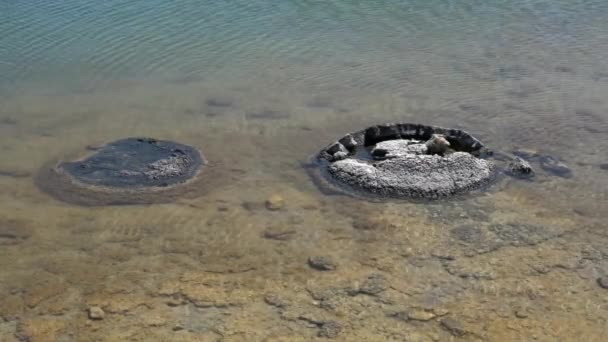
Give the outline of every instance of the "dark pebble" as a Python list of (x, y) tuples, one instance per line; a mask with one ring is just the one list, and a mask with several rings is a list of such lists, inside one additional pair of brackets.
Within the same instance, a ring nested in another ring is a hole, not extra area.
[(540, 157), (539, 161), (542, 169), (549, 173), (560, 177), (567, 178), (573, 177), (570, 168), (563, 163), (557, 159), (549, 155), (545, 155)]
[(329, 338), (336, 338), (340, 333), (342, 329), (340, 325), (336, 322), (330, 321), (326, 321), (328, 322), (323, 322), (320, 326), (318, 334), (318, 337)]
[(608, 276), (604, 276), (597, 279), (597, 282), (599, 286), (605, 289), (608, 289)]
[(608, 171), (608, 161), (607, 163), (603, 163), (599, 165), (599, 168), (603, 170)]
[(359, 293), (371, 295), (377, 295), (384, 291), (388, 288), (388, 284), (386, 279), (383, 275), (379, 274), (372, 274), (362, 283), (359, 289)]
[(530, 178), (534, 176), (534, 171), (529, 163), (523, 159), (519, 157), (515, 157), (507, 166), (507, 174), (513, 177), (520, 178)]
[(462, 324), (462, 323), (451, 318), (445, 318), (441, 320), (441, 325), (442, 327), (453, 335), (459, 337), (465, 335), (466, 333)]
[(336, 262), (331, 257), (327, 256), (313, 256), (308, 259), (308, 263), (310, 267), (317, 270), (324, 271), (334, 270), (338, 267), (337, 266)]

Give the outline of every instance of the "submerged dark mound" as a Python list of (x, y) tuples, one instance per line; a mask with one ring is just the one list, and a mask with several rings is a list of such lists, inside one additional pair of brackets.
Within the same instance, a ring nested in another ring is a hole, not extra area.
[(197, 149), (183, 144), (149, 138), (127, 138), (108, 143), (95, 149), (93, 153), (73, 161), (62, 161), (50, 167), (45, 167), (37, 178), (37, 183), (41, 188), (60, 200), (85, 205), (150, 203), (169, 201), (187, 189), (185, 185), (195, 179), (205, 162), (203, 157)]
[(481, 158), (487, 151), (482, 143), (465, 131), (439, 127), (404, 123), (406, 124), (388, 124), (373, 126), (360, 131), (348, 134), (323, 149), (313, 157), (312, 173), (318, 184), (331, 191), (344, 192), (360, 196), (371, 196), (377, 198), (404, 198), (433, 199), (444, 198), (474, 190), (486, 185), (494, 176), (494, 165), (491, 161)]

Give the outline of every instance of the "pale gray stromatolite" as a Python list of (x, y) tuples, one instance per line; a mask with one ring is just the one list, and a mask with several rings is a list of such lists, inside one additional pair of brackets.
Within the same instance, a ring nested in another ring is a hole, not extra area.
[(314, 158), (315, 166), (318, 170), (312, 174), (323, 184), (339, 191), (359, 195), (371, 195), (377, 197), (434, 199), (443, 198), (477, 189), (487, 184), (494, 177), (494, 163), (480, 157), (487, 151), (481, 142), (469, 134), (460, 130), (414, 124), (383, 124), (348, 134), (320, 151)]

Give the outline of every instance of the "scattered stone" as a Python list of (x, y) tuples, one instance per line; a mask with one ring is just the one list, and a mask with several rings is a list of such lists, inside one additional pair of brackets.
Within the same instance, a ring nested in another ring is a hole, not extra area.
[(569, 167), (557, 159), (553, 157), (548, 155), (544, 155), (539, 158), (539, 161), (542, 169), (549, 173), (560, 177), (567, 178), (572, 178), (572, 172)]
[(308, 259), (308, 263), (311, 268), (321, 271), (325, 271), (334, 270), (337, 268), (337, 264), (332, 257), (328, 256), (313, 256)]
[(601, 170), (608, 171), (608, 163), (603, 163), (599, 165), (599, 167)]
[(359, 294), (360, 293), (371, 295), (377, 295), (389, 288), (386, 278), (380, 274), (372, 274), (362, 283), (358, 290)]
[(263, 232), (262, 236), (268, 239), (282, 241), (286, 241), (292, 239), (296, 233), (295, 229), (288, 226), (282, 225), (273, 226), (268, 228)]
[(441, 320), (441, 325), (442, 327), (453, 335), (459, 337), (464, 336), (466, 333), (462, 324), (458, 321), (454, 319), (448, 317)]
[(517, 308), (514, 313), (517, 318), (524, 319), (528, 317), (529, 316), (525, 308)]
[(268, 210), (274, 211), (282, 209), (285, 205), (285, 201), (282, 196), (281, 196), (277, 194), (273, 194), (266, 200), (265, 205)]
[(336, 338), (340, 333), (342, 329), (342, 327), (336, 322), (330, 321), (326, 321), (321, 324), (319, 328), (318, 337), (327, 338)]
[(279, 308), (285, 308), (288, 304), (288, 302), (283, 299), (283, 298), (276, 294), (268, 294), (264, 297), (264, 301), (269, 305)]
[(521, 158), (516, 156), (507, 166), (507, 174), (508, 174), (514, 177), (523, 178), (529, 178), (535, 175), (532, 166), (528, 162)]
[(597, 281), (598, 285), (603, 288), (606, 289), (608, 289), (608, 276), (603, 276), (597, 279)]
[(435, 313), (427, 311), (421, 310), (411, 310), (413, 311), (409, 311), (407, 315), (408, 319), (412, 320), (423, 321), (428, 321), (438, 316)]

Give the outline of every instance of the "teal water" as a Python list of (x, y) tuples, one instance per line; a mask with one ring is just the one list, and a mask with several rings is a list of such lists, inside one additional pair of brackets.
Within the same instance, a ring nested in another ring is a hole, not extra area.
[[(160, 1), (0, 0), (0, 341), (301, 341), (333, 339), (343, 341), (604, 341), (607, 332), (608, 304), (601, 278), (608, 283), (608, 58), (608, 2), (597, 0), (407, 0), (298, 0)], [(342, 196), (326, 196), (317, 189), (302, 166), (308, 157), (341, 135), (373, 124), (396, 121), (413, 122), (465, 129), (495, 150), (509, 152), (520, 149), (556, 157), (572, 170), (572, 178), (557, 177), (539, 168), (534, 182), (505, 179), (480, 196), (432, 204), (401, 202), (372, 203)], [(33, 178), (49, 163), (72, 157), (84, 147), (131, 136), (147, 136), (174, 140), (200, 148), (211, 163), (220, 169), (200, 196), (157, 205), (84, 207), (59, 201), (37, 188)], [(322, 273), (306, 264), (311, 256), (331, 256), (338, 267)], [(283, 199), (280, 210), (268, 210), (264, 202), (277, 196)], [(92, 307), (105, 311), (103, 320), (88, 317)]]
[[(542, 64), (550, 71), (555, 65), (576, 61), (577, 66), (601, 67), (601, 52), (606, 44), (605, 31), (608, 6), (601, 1), (244, 1), (157, 1), (27, 1), (23, 2), (3, 1), (0, 6), (0, 62), (3, 90), (14, 90), (24, 81), (48, 82), (57, 85), (75, 83), (88, 88), (107, 86), (107, 81), (119, 78), (165, 78), (232, 77), (264, 78), (264, 70), (286, 65), (285, 75), (279, 80), (290, 84), (303, 82), (360, 87), (389, 87), (395, 91), (404, 86), (404, 65), (413, 69), (411, 77), (435, 78), (436, 82), (446, 81), (460, 74), (464, 77), (471, 71), (461, 70), (455, 63), (473, 60), (488, 60), (489, 68), (497, 72), (489, 77), (507, 78), (518, 70), (510, 70), (513, 63)], [(314, 65), (314, 70), (300, 71), (290, 70), (289, 65)]]

